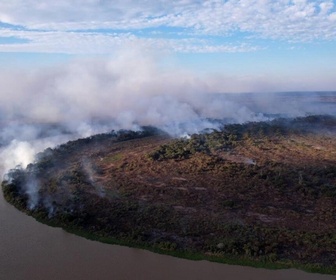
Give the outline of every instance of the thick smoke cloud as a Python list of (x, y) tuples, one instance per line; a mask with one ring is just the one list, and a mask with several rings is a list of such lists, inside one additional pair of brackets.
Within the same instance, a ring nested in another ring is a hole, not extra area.
[[(6, 72), (1, 75), (0, 81), (2, 90), (0, 98), (0, 107), (2, 114), (3, 123), (20, 120), (25, 123), (48, 123), (61, 124), (71, 131), (87, 136), (99, 130), (105, 130), (111, 127), (116, 128), (133, 129), (140, 125), (151, 125), (163, 127), (172, 134), (178, 135), (182, 132), (177, 130), (178, 124), (187, 123), (193, 124), (188, 131), (189, 125), (183, 128), (187, 132), (195, 132), (204, 126), (199, 119), (231, 117), (243, 122), (251, 119), (253, 112), (218, 96), (209, 96), (212, 89), (206, 81), (202, 81), (182, 70), (166, 71), (155, 62), (153, 57), (133, 53), (119, 55), (117, 59), (103, 60), (96, 59), (81, 61), (74, 61), (68, 64), (52, 68), (29, 71)], [(6, 138), (9, 133), (12, 138), (17, 131), (3, 131)], [(24, 134), (36, 133), (25, 129)], [(90, 125), (95, 121), (95, 126)]]
[(1, 145), (0, 158), (4, 169), (12, 168), (19, 164), (24, 167), (33, 160), (34, 154), (50, 146), (56, 145), (73, 138), (83, 137), (113, 129), (137, 129), (144, 124), (156, 126), (175, 136), (180, 136), (201, 131), (206, 128), (217, 128), (217, 123), (210, 120), (219, 119), (234, 122), (260, 121), (270, 118), (269, 114), (284, 114), (292, 116), (304, 115), (308, 113), (335, 113), (335, 108), (330, 108), (315, 106), (313, 100), (293, 99), (289, 103), (267, 93), (253, 95), (216, 93), (226, 87), (230, 88), (228, 79), (216, 80), (202, 79), (182, 69), (174, 68), (159, 61), (157, 56), (135, 51), (123, 52), (109, 59), (94, 58), (71, 61), (67, 64), (41, 69), (2, 70), (0, 77), (1, 92), (0, 97), (0, 137)]

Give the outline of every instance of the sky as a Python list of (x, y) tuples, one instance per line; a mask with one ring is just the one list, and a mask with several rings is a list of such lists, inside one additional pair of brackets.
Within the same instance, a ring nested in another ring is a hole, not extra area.
[(113, 59), (130, 54), (131, 59), (136, 59), (134, 53), (138, 56), (150, 57), (159, 66), (157, 71), (170, 71), (183, 70), (197, 79), (205, 81), (212, 90), (224, 92), (336, 90), (336, 2), (329, 0), (281, 0), (277, 1), (265, 0), (210, 0), (206, 1), (192, 0), (144, 0), (140, 1), (126, 0), (119, 1), (93, 0), (15, 0), (11, 1), (0, 0), (0, 69), (27, 68), (32, 69), (57, 65), (76, 59)]

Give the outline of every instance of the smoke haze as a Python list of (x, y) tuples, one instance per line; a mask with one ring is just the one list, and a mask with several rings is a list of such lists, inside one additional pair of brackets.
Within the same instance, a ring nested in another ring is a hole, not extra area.
[(74, 60), (66, 64), (32, 70), (19, 69), (3, 70), (0, 76), (1, 93), (0, 98), (0, 136), (1, 146), (0, 157), (5, 171), (20, 164), (24, 167), (33, 160), (35, 154), (50, 146), (52, 147), (74, 138), (84, 137), (97, 133), (121, 129), (137, 129), (144, 124), (159, 127), (174, 136), (180, 136), (201, 131), (206, 128), (215, 128), (219, 125), (212, 120), (226, 120), (230, 122), (242, 122), (267, 120), (274, 115), (301, 116), (308, 113), (319, 114), (335, 114), (335, 106), (317, 103), (318, 94), (300, 95), (289, 94), (280, 96), (266, 92), (258, 94), (240, 94), (216, 93), (230, 86), (229, 82), (198, 77), (185, 70), (170, 67), (159, 61), (156, 57), (134, 51), (121, 53), (117, 56), (106, 60), (97, 58), (92, 59)]

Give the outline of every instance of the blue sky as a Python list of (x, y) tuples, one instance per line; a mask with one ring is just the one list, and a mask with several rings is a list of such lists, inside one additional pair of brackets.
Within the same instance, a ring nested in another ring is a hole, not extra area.
[[(15, 68), (34, 68), (57, 65), (74, 59), (103, 58), (113, 59), (127, 49), (129, 53), (136, 49), (137, 56), (149, 56), (165, 70), (183, 69), (187, 73), (205, 81), (211, 87), (220, 91), (235, 91), (336, 90), (336, 2), (328, 0), (281, 0), (277, 1), (265, 0), (211, 0), (207, 1), (191, 0), (166, 1), (162, 0), (125, 1), (83, 0), (20, 0), (12, 1), (0, 0), (0, 63), (2, 69)], [(136, 56), (131, 55), (133, 60)]]

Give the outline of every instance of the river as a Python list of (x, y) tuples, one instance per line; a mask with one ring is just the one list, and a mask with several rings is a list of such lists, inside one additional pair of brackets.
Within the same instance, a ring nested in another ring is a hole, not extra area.
[(85, 239), (66, 232), (59, 228), (53, 228), (37, 222), (32, 218), (17, 210), (5, 201), (1, 192), (0, 199), (0, 279), (7, 280), (68, 280), (79, 280), (94, 279), (101, 280), (108, 279), (125, 280), (130, 279), (134, 280), (169, 279), (198, 279), (229, 280), (233, 279), (246, 280), (258, 279), (287, 280), (293, 279), (318, 280), (336, 279), (336, 276), (313, 274), (306, 273), (302, 271), (292, 269), (288, 270), (270, 270), (213, 263), (206, 261), (191, 261), (153, 253), (147, 251), (125, 247), (105, 244)]

